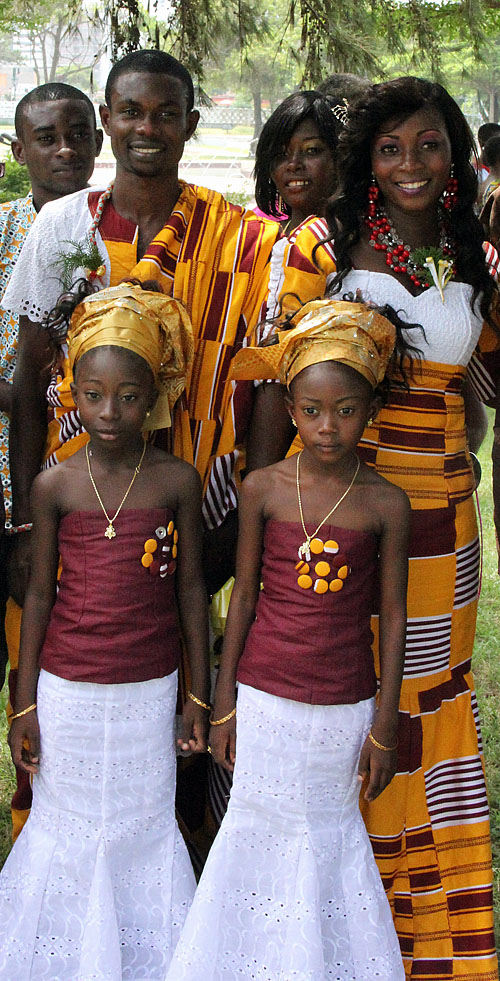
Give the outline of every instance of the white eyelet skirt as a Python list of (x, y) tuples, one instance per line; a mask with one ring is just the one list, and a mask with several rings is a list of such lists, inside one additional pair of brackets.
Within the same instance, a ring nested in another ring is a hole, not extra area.
[(357, 768), (361, 749), (373, 717), (374, 699), (351, 705), (320, 706), (300, 703), (239, 685), (237, 719), (237, 759), (229, 806), (211, 851), (169, 970), (166, 981), (376, 981), (404, 981), (403, 965), (389, 907), (358, 806)]
[(31, 814), (0, 875), (0, 981), (145, 981), (163, 981), (194, 892), (195, 882), (187, 852), (176, 823), (174, 808), (175, 778), (174, 721), (178, 674), (137, 684), (91, 684), (68, 681), (41, 671), (37, 696), (41, 735), (41, 766), (33, 781), (33, 805)]

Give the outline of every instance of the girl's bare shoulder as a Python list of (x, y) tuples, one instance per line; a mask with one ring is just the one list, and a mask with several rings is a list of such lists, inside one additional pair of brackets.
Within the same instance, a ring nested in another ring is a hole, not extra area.
[(144, 473), (149, 478), (149, 482), (155, 486), (157, 492), (163, 489), (165, 493), (165, 503), (170, 506), (174, 504), (172, 497), (178, 500), (186, 495), (201, 496), (201, 479), (195, 467), (191, 464), (154, 446), (150, 446), (145, 461)]
[(385, 478), (372, 468), (361, 462), (358, 480), (359, 484), (364, 490), (367, 497), (369, 497), (371, 506), (375, 506), (381, 513), (390, 514), (395, 511), (397, 515), (405, 514), (410, 511), (410, 503), (407, 495), (402, 489)]

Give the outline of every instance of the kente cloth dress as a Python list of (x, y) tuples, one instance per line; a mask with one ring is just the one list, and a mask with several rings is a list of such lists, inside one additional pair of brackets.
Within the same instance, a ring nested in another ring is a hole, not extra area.
[(304, 541), (300, 524), (270, 520), (266, 523), (262, 572), (263, 587), (238, 671), (237, 750), (233, 784), (228, 809), (211, 850), (166, 981), (330, 981), (404, 981), (404, 970), (389, 907), (359, 810), (357, 768), (361, 749), (373, 718), (376, 682), (371, 649), (370, 600), (375, 576), (377, 543), (372, 535), (330, 525), (322, 528), (322, 537), (305, 569), (296, 572), (298, 546)]
[[(422, 324), (426, 335), (412, 329), (409, 339), (423, 351), (423, 361), (415, 364), (408, 391), (393, 388), (389, 403), (363, 435), (359, 455), (385, 478), (406, 490), (412, 506), (405, 669), (401, 695), (398, 773), (379, 800), (360, 805), (393, 912), (407, 976), (414, 981), (497, 981), (498, 970), (493, 929), (493, 901), (490, 832), (479, 719), (471, 665), (476, 621), (480, 553), (473, 493), (473, 474), (467, 447), (462, 390), (468, 366), (478, 387), (495, 394), (487, 373), (493, 365), (494, 334), (471, 310), (472, 287), (451, 281), (445, 290), (443, 303), (435, 287), (413, 297), (393, 275), (354, 269), (345, 277), (339, 296), (360, 290), (364, 300), (392, 305), (406, 322)], [(298, 295), (303, 302), (323, 294), (335, 271), (335, 258), (331, 244), (319, 245), (314, 266), (309, 256), (328, 231), (323, 220), (314, 220), (301, 227), (274, 272), (275, 296)], [(373, 620), (376, 662), (378, 624)], [(478, 350), (487, 357), (484, 364), (477, 360)]]
[[(42, 653), (37, 698), (41, 737), (40, 771), (33, 779), (32, 812), (0, 875), (0, 980), (9, 981), (163, 981), (196, 885), (188, 855), (176, 823), (174, 809), (175, 777), (174, 724), (177, 693), (177, 663), (180, 645), (174, 590), (175, 569), (173, 516), (163, 509), (123, 510), (116, 525), (117, 537), (110, 541), (104, 537), (106, 522), (102, 513), (75, 511), (60, 521), (59, 541), (63, 570)], [(144, 554), (153, 556), (149, 567), (142, 564)]]

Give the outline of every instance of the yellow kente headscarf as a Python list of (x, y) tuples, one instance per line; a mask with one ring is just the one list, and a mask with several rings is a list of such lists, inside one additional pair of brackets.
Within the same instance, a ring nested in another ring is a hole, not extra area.
[(231, 376), (235, 379), (277, 379), (288, 387), (298, 373), (308, 366), (326, 361), (335, 361), (348, 365), (363, 375), (374, 389), (384, 378), (395, 344), (396, 332), (394, 325), (375, 310), (362, 303), (330, 299), (307, 302), (293, 317), (294, 328), (276, 331), (277, 343), (259, 347), (247, 347), (240, 350), (232, 361)]
[(88, 297), (76, 307), (71, 319), (67, 337), (69, 362), (71, 369), (83, 355), (97, 347), (110, 345), (124, 348), (137, 354), (145, 360), (152, 370), (159, 395), (155, 404), (144, 424), (144, 429), (155, 430), (170, 426), (172, 409), (188, 382), (192, 366), (194, 347), (192, 326), (188, 315), (180, 303), (161, 293), (144, 290), (137, 286), (125, 283), (102, 290)]

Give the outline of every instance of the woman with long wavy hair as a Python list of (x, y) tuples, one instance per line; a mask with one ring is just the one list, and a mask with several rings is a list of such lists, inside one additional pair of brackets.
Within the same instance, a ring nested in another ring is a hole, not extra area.
[[(277, 307), (281, 315), (326, 292), (393, 306), (405, 321), (423, 326), (411, 339), (422, 352), (393, 382), (391, 396), (361, 440), (359, 456), (408, 493), (412, 506), (406, 659), (399, 720), (398, 775), (377, 801), (361, 805), (379, 867), (390, 900), (408, 977), (422, 981), (466, 978), (470, 981), (493, 981), (498, 977), (492, 917), (492, 881), (489, 821), (478, 714), (471, 667), (476, 618), (480, 554), (473, 494), (475, 484), (464, 417), (470, 377), (486, 399), (495, 397), (500, 337), (495, 321), (497, 254), (490, 246), (483, 247), (482, 229), (473, 209), (478, 187), (471, 163), (474, 140), (461, 110), (441, 85), (408, 76), (373, 86), (350, 108), (346, 128), (339, 141), (339, 188), (327, 209), (327, 220), (315, 219), (300, 225), (285, 248)], [(280, 455), (278, 415), (274, 412), (272, 431), (261, 445), (261, 453)], [(263, 403), (276, 399), (275, 386), (262, 386), (259, 396)], [(377, 616), (372, 625), (377, 649)]]

